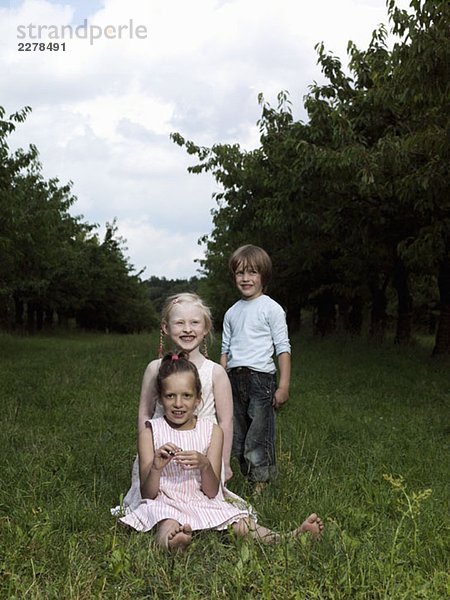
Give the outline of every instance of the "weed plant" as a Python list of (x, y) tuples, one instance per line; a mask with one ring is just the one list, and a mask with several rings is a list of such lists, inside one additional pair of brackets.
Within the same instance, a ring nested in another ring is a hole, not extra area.
[(176, 557), (156, 549), (152, 534), (141, 534), (119, 527), (109, 511), (128, 489), (135, 450), (135, 427), (141, 376), (157, 345), (156, 336), (87, 335), (22, 337), (0, 336), (0, 598), (16, 599), (169, 598), (360, 599), (440, 599), (449, 596), (448, 555), (448, 451), (450, 380), (448, 364), (430, 359), (430, 341), (425, 338), (406, 350), (391, 345), (371, 347), (362, 340), (339, 338), (325, 340), (294, 338), (292, 387), (289, 402), (278, 414), (277, 450), (279, 465), (279, 478), (257, 498), (238, 472), (229, 487), (255, 504), (261, 522), (282, 532), (292, 529), (310, 512), (317, 511), (326, 523), (326, 534), (318, 544), (289, 539), (277, 546), (267, 546), (215, 532), (197, 534), (186, 554)]

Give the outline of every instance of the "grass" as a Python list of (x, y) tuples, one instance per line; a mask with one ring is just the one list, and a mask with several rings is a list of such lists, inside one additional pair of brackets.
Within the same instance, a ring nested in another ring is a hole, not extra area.
[[(448, 572), (448, 450), (450, 381), (448, 363), (432, 360), (427, 337), (408, 350), (391, 346), (369, 347), (363, 340), (295, 338), (291, 399), (278, 415), (279, 478), (257, 499), (253, 499), (262, 523), (286, 532), (315, 510), (326, 520), (326, 536), (314, 547), (300, 541), (288, 541), (274, 548), (233, 538), (230, 534), (204, 533), (196, 536), (190, 550), (180, 558), (168, 555), (155, 548), (152, 535), (130, 532), (118, 526), (108, 511), (128, 489), (134, 452), (136, 411), (142, 372), (158, 345), (155, 336), (71, 335), (26, 338), (1, 335), (0, 340), (0, 597), (9, 599), (176, 598), (388, 599), (445, 598), (450, 592)], [(251, 498), (246, 481), (237, 474), (229, 486), (240, 495)]]

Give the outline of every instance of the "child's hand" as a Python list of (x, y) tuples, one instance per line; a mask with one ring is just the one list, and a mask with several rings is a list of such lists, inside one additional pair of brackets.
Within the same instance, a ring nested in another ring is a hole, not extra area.
[(181, 451), (176, 454), (174, 460), (185, 469), (190, 470), (197, 469), (202, 470), (210, 465), (210, 462), (207, 456), (196, 451)]
[(287, 391), (282, 388), (278, 388), (275, 392), (273, 400), (273, 405), (275, 409), (276, 409), (280, 408), (283, 404), (287, 402), (289, 396), (288, 391)]
[(161, 470), (175, 457), (176, 453), (180, 452), (181, 448), (178, 447), (174, 444), (170, 443), (166, 443), (158, 449), (155, 452), (152, 468), (156, 470)]
[(225, 464), (224, 466), (225, 482), (227, 482), (232, 478), (233, 474), (233, 472), (230, 465), (229, 464)]

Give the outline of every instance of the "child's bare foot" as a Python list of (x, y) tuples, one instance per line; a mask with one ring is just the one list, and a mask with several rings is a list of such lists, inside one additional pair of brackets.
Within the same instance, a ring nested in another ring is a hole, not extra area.
[(324, 526), (322, 521), (316, 513), (312, 513), (301, 525), (301, 526), (292, 532), (292, 537), (297, 538), (301, 534), (306, 533), (310, 533), (313, 540), (316, 540), (320, 538), (323, 532)]
[(259, 496), (264, 490), (267, 484), (264, 482), (257, 482), (254, 486), (253, 490), (253, 494), (256, 496)]
[(172, 530), (168, 535), (168, 548), (175, 551), (182, 552), (188, 547), (192, 540), (192, 529), (189, 524), (185, 524), (182, 526), (180, 525)]

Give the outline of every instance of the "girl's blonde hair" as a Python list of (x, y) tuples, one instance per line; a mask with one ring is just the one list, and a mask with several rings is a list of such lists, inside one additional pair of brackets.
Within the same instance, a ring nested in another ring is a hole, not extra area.
[(208, 332), (205, 338), (205, 345), (203, 352), (207, 357), (207, 346), (206, 341), (212, 342), (213, 323), (210, 309), (197, 294), (189, 292), (183, 292), (183, 293), (172, 295), (167, 298), (163, 306), (161, 314), (161, 330), (159, 355), (162, 356), (163, 349), (162, 345), (163, 333), (162, 326), (164, 325), (168, 328), (171, 312), (176, 305), (191, 304), (198, 307), (202, 312), (205, 323), (205, 327)]

